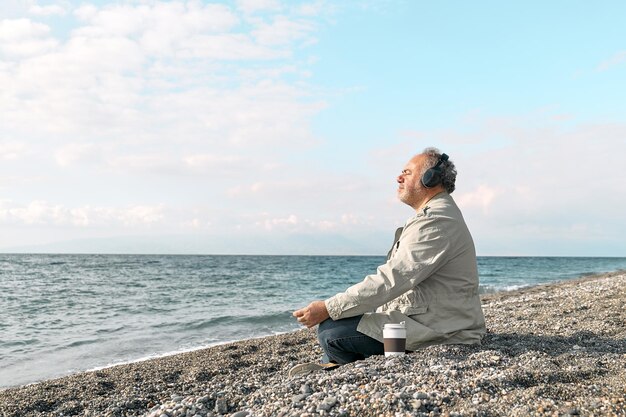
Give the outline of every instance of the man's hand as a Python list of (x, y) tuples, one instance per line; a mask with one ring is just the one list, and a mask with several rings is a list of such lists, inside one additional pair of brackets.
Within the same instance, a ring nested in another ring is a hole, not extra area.
[(330, 317), (325, 305), (324, 301), (313, 301), (306, 307), (299, 310), (293, 312), (293, 316), (296, 317), (299, 323), (309, 328), (310, 328), (320, 323)]

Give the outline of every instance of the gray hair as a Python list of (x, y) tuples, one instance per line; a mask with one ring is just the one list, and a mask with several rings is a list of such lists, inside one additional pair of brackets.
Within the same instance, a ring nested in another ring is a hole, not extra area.
[[(442, 172), (442, 186), (450, 195), (455, 189), (455, 184), (457, 173), (454, 163), (449, 159), (443, 162), (440, 167)], [(433, 147), (429, 147), (423, 150), (422, 154), (426, 155), (427, 159), (423, 167), (421, 174), (422, 176), (429, 169), (435, 166), (439, 160), (442, 154), (439, 149)]]

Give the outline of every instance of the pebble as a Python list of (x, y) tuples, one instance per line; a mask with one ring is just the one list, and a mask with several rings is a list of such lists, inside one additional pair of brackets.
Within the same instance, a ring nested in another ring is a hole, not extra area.
[(228, 409), (227, 403), (225, 399), (221, 397), (216, 399), (215, 406), (215, 412), (219, 414), (223, 414), (227, 413)]
[(337, 404), (337, 399), (334, 397), (327, 397), (322, 403), (318, 405), (317, 410), (318, 411), (328, 411)]
[(292, 401), (294, 404), (298, 404), (299, 403), (309, 396), (309, 394), (299, 394), (292, 397)]

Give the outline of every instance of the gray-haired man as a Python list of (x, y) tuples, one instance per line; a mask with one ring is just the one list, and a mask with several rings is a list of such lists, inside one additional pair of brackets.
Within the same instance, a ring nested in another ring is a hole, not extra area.
[(293, 313), (299, 322), (309, 328), (319, 324), (318, 337), (324, 353), (321, 364), (299, 364), (290, 371), (290, 375), (327, 368), (384, 353), (382, 331), (384, 324), (405, 322), (407, 330), (406, 349), (412, 351), (432, 344), (478, 344), (486, 332), (484, 318), (478, 293), (478, 278), (475, 249), (472, 238), (459, 209), (450, 195), (455, 190), (456, 168), (446, 155), (433, 148), (429, 148), (411, 158), (397, 178), (399, 199), (416, 211), (397, 233), (395, 241), (385, 264), (378, 267), (377, 271), (360, 282), (324, 301), (318, 300)]

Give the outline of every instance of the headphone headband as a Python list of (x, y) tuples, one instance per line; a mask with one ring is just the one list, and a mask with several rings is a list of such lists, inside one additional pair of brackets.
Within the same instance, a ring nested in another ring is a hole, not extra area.
[(432, 168), (434, 169), (439, 168), (441, 165), (442, 164), (449, 159), (449, 156), (447, 154), (443, 153), (442, 153), (438, 161), (434, 167)]

